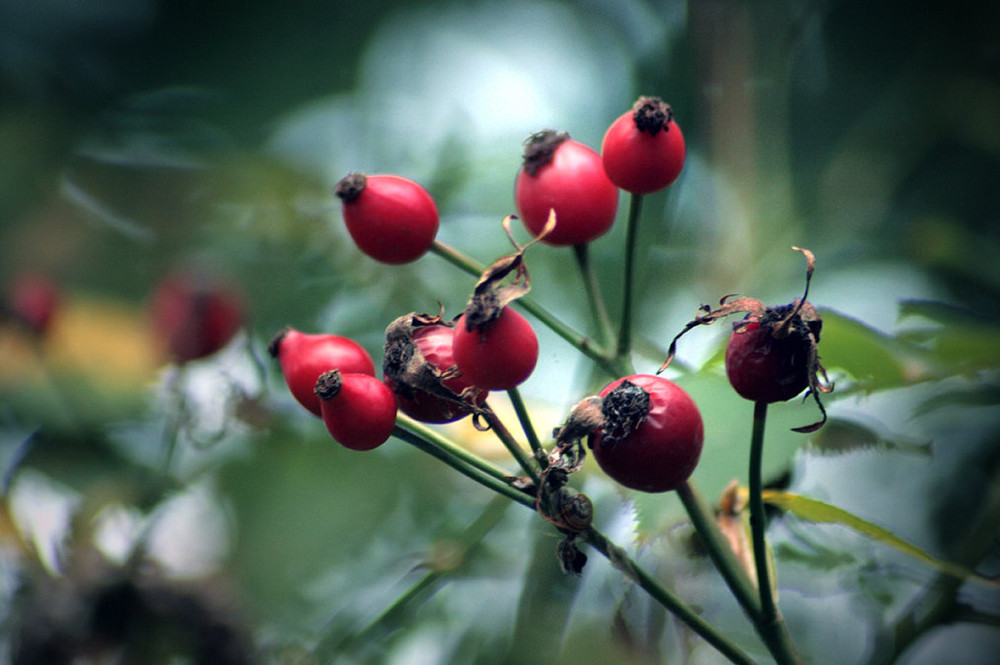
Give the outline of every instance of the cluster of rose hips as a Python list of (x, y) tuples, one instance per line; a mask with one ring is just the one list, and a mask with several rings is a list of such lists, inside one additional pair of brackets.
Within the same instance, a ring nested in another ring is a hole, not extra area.
[[(305, 408), (323, 419), (333, 438), (350, 449), (374, 449), (392, 435), (398, 410), (423, 423), (449, 423), (479, 411), (489, 391), (513, 389), (529, 377), (538, 359), (538, 341), (530, 323), (510, 305), (529, 288), (522, 246), (515, 253), (498, 260), (484, 272), (465, 310), (451, 321), (439, 315), (406, 314), (387, 326), (382, 380), (376, 379), (374, 362), (358, 344), (344, 337), (283, 330), (270, 342), (269, 351), (278, 360), (290, 392)], [(641, 97), (630, 111), (615, 120), (605, 134), (600, 154), (563, 133), (545, 129), (525, 141), (522, 167), (515, 177), (514, 200), (519, 218), (536, 241), (555, 246), (576, 246), (591, 242), (609, 230), (617, 214), (620, 189), (637, 196), (661, 190), (676, 181), (685, 160), (685, 142), (670, 107), (657, 98)], [(660, 492), (675, 489), (692, 474), (701, 452), (704, 430), (700, 412), (691, 397), (675, 383), (658, 375), (636, 374), (613, 381), (597, 396), (581, 402), (558, 432), (552, 464), (569, 469), (582, 457), (581, 439), (586, 438), (600, 467), (620, 484), (643, 491)], [(819, 317), (804, 298), (781, 308), (769, 308), (747, 298), (712, 311), (707, 308), (686, 330), (739, 310), (750, 314), (735, 327), (727, 352), (726, 370), (738, 394), (755, 401), (772, 402), (790, 399), (807, 388), (817, 393)], [(335, 186), (347, 230), (359, 249), (381, 263), (400, 264), (417, 260), (434, 247), (440, 218), (433, 198), (420, 184), (400, 176), (351, 173)]]

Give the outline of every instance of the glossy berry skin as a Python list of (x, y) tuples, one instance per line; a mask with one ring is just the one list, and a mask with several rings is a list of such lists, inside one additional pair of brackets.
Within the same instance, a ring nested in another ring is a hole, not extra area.
[(211, 278), (197, 271), (178, 270), (165, 277), (156, 287), (150, 304), (152, 324), (156, 335), (161, 339), (172, 361), (182, 363), (203, 358), (215, 353), (229, 343), (244, 322), (244, 302), (242, 292), (231, 285)]
[(607, 475), (626, 487), (645, 492), (664, 492), (674, 490), (692, 474), (700, 457), (704, 436), (703, 422), (699, 410), (689, 395), (680, 387), (668, 379), (651, 375), (632, 375), (612, 382), (600, 392), (600, 396), (605, 397), (627, 380), (646, 391), (649, 396), (649, 410), (643, 421), (630, 433), (616, 441), (606, 441), (602, 430), (596, 431), (589, 439), (595, 459)]
[[(379, 446), (389, 439), (395, 426), (397, 411), (396, 401), (391, 391), (383, 382), (368, 374), (350, 374), (333, 371), (320, 375), (315, 388), (321, 404), (321, 416), (328, 431), (335, 440), (346, 448), (360, 451), (371, 450)], [(324, 393), (324, 386), (335, 379), (329, 375), (335, 375), (338, 383), (336, 393), (331, 395)]]
[(351, 237), (361, 251), (378, 261), (389, 264), (402, 264), (414, 261), (427, 252), (432, 245), (439, 227), (439, 214), (433, 198), (420, 184), (396, 175), (372, 175), (350, 174), (337, 185), (337, 195), (343, 200), (342, 211), (346, 227)]
[(529, 322), (515, 310), (505, 307), (497, 318), (482, 328), (473, 327), (471, 331), (465, 324), (464, 317), (459, 319), (455, 326), (453, 351), (454, 359), (464, 379), (479, 387), (490, 390), (509, 390), (520, 384), (530, 376), (537, 363), (539, 349), (537, 337)]
[(620, 188), (634, 194), (649, 194), (666, 188), (677, 179), (684, 165), (686, 150), (684, 138), (680, 128), (672, 119), (654, 133), (638, 129), (634, 110), (620, 116), (611, 124), (603, 138), (601, 152), (604, 168), (610, 180)]
[(268, 347), (270, 354), (278, 360), (287, 386), (294, 397), (302, 406), (317, 416), (321, 416), (321, 403), (315, 391), (316, 380), (324, 372), (337, 369), (346, 374), (364, 374), (375, 377), (376, 371), (372, 358), (362, 346), (351, 339), (331, 334), (308, 334), (289, 328), (277, 334)]
[[(384, 377), (385, 382), (395, 394), (399, 409), (416, 420), (428, 423), (450, 423), (461, 419), (471, 413), (470, 409), (458, 402), (443, 398), (421, 390), (415, 390), (409, 395), (402, 394), (391, 378)], [(429, 325), (416, 328), (413, 332), (413, 342), (423, 355), (428, 364), (440, 371), (444, 372), (455, 366), (453, 351), (454, 329), (444, 325)], [(466, 377), (459, 375), (442, 381), (443, 385), (456, 394), (460, 394), (465, 390), (474, 386)], [(476, 401), (481, 404), (488, 394), (484, 391)]]
[(793, 333), (779, 339), (772, 336), (771, 329), (756, 322), (751, 322), (734, 331), (728, 343), (725, 356), (726, 371), (731, 384), (738, 394), (751, 401), (770, 403), (788, 400), (802, 393), (809, 385), (809, 362), (810, 348), (808, 340)]
[(528, 231), (537, 237), (542, 231), (553, 209), (556, 214), (556, 226), (543, 240), (548, 244), (562, 246), (576, 245), (590, 242), (611, 229), (617, 213), (619, 191), (606, 175), (599, 155), (588, 146), (567, 138), (556, 146), (549, 162), (537, 167), (533, 174), (528, 167), (521, 168), (516, 178), (514, 196), (519, 215)]

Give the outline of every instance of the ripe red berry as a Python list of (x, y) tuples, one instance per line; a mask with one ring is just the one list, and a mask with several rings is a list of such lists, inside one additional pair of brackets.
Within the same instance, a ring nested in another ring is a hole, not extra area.
[(770, 403), (787, 400), (800, 394), (809, 386), (810, 374), (811, 341), (808, 334), (799, 334), (794, 326), (784, 337), (775, 337), (773, 327), (752, 321), (743, 325), (738, 324), (727, 345), (725, 357), (725, 366), (730, 383), (739, 395), (751, 401)]
[(370, 450), (379, 446), (390, 438), (395, 425), (397, 410), (396, 402), (392, 392), (383, 382), (368, 374), (349, 374), (334, 370), (320, 375), (315, 384), (315, 391), (321, 404), (321, 415), (327, 429), (333, 438), (344, 447), (355, 450)]
[(15, 319), (36, 335), (44, 335), (49, 329), (60, 302), (61, 294), (59, 286), (49, 278), (40, 274), (26, 273), (18, 276), (10, 288), (7, 299), (7, 307)]
[(539, 351), (537, 337), (529, 322), (520, 314), (505, 306), (498, 317), (480, 327), (466, 325), (466, 317), (462, 317), (455, 323), (453, 352), (454, 359), (464, 379), (477, 386), (490, 390), (508, 390), (517, 386), (529, 377), (536, 365)]
[(244, 300), (242, 292), (231, 284), (211, 277), (199, 270), (177, 270), (166, 277), (156, 286), (151, 303), (151, 315), (154, 332), (163, 342), (172, 360), (178, 364), (206, 357), (222, 349), (235, 335), (244, 322)]
[(269, 354), (278, 360), (286, 383), (291, 393), (300, 404), (317, 416), (321, 416), (321, 403), (315, 392), (316, 381), (323, 372), (337, 369), (346, 374), (364, 374), (375, 376), (375, 366), (371, 357), (361, 345), (351, 339), (331, 334), (306, 334), (291, 328), (286, 328), (275, 336), (268, 345)]
[(670, 380), (654, 375), (633, 375), (614, 381), (600, 392), (605, 425), (590, 436), (589, 444), (600, 467), (612, 478), (624, 486), (646, 492), (665, 492), (675, 489), (692, 474), (700, 457), (704, 435), (702, 418), (696, 404), (684, 390)]
[[(472, 412), (468, 406), (457, 400), (438, 395), (418, 387), (401, 385), (391, 378), (392, 372), (383, 371), (384, 381), (394, 393), (400, 410), (417, 420), (429, 423), (447, 423), (457, 421)], [(439, 324), (419, 327), (413, 330), (412, 337), (413, 344), (417, 347), (429, 366), (439, 373), (447, 373), (455, 367), (453, 352), (454, 328)], [(475, 386), (465, 377), (454, 371), (454, 374), (443, 379), (440, 383), (456, 395)], [(487, 391), (481, 391), (474, 402), (480, 404), (486, 399)]]
[(438, 210), (432, 197), (423, 187), (411, 180), (395, 175), (366, 175), (353, 173), (340, 181), (336, 187), (336, 195), (343, 200), (342, 211), (347, 230), (356, 244), (364, 253), (381, 262), (391, 264), (401, 264), (414, 261), (428, 251), (433, 244), (439, 225)]
[(603, 139), (601, 151), (604, 168), (610, 180), (622, 189), (635, 194), (645, 194), (658, 191), (672, 184), (678, 177), (684, 164), (686, 151), (684, 138), (679, 126), (674, 122), (672, 108), (656, 97), (640, 97), (631, 111), (622, 115), (611, 124)]
[(549, 218), (550, 210), (555, 210), (556, 226), (544, 239), (548, 244), (566, 246), (590, 242), (609, 230), (616, 217), (619, 192), (606, 175), (599, 155), (590, 148), (569, 138), (568, 134), (547, 130), (533, 135), (526, 144), (523, 165), (515, 180), (515, 203), (525, 227), (536, 237), (540, 234)]

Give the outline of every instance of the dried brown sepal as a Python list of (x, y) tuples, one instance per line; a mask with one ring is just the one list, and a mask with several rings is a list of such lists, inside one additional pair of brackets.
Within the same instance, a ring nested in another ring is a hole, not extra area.
[(279, 354), (281, 343), (287, 335), (291, 329), (290, 325), (282, 329), (272, 337), (267, 346), (267, 353), (273, 358), (277, 359)]
[(741, 488), (736, 480), (732, 480), (724, 490), (720, 498), (717, 520), (718, 525), (730, 548), (751, 581), (756, 585), (756, 572), (751, 539), (748, 527), (746, 512), (749, 498), (746, 488)]
[(673, 118), (672, 108), (658, 97), (642, 96), (633, 104), (633, 120), (638, 131), (648, 133), (654, 137), (660, 130), (669, 131), (669, 124)]
[(733, 324), (734, 333), (743, 330), (751, 323), (759, 323), (761, 327), (768, 329), (773, 337), (780, 339), (789, 335), (799, 335), (808, 346), (808, 373), (806, 398), (812, 395), (821, 413), (821, 419), (812, 424), (791, 429), (796, 432), (809, 433), (819, 430), (826, 422), (828, 417), (820, 398), (820, 393), (830, 393), (833, 389), (825, 369), (819, 361), (818, 344), (822, 327), (822, 318), (813, 306), (807, 300), (811, 281), (815, 267), (815, 257), (810, 250), (792, 246), (793, 250), (803, 253), (807, 262), (805, 288), (802, 296), (785, 305), (769, 307), (756, 298), (742, 298), (730, 300), (734, 295), (724, 296), (720, 301), (720, 307), (713, 309), (707, 305), (702, 305), (693, 319), (671, 340), (666, 358), (656, 373), (661, 373), (669, 366), (676, 354), (677, 343), (680, 337), (696, 327), (709, 324), (735, 313), (747, 313), (743, 319)]
[(649, 412), (650, 402), (649, 393), (641, 387), (629, 381), (625, 380), (603, 398), (601, 409), (604, 421), (601, 430), (601, 446), (614, 446), (627, 437), (644, 422)]
[(331, 400), (339, 394), (343, 383), (341, 371), (335, 369), (323, 373), (318, 377), (314, 389), (315, 394), (323, 401)]
[(394, 382), (396, 392), (407, 398), (412, 398), (416, 392), (423, 392), (440, 398), (458, 403), (476, 413), (479, 408), (475, 403), (479, 393), (468, 390), (459, 395), (442, 383), (453, 377), (460, 371), (454, 366), (442, 371), (427, 361), (413, 340), (414, 331), (422, 327), (434, 325), (452, 326), (441, 315), (421, 314), (415, 312), (398, 317), (386, 327), (383, 363), (383, 375)]
[(367, 179), (365, 175), (361, 173), (352, 172), (340, 180), (334, 188), (335, 195), (345, 203), (357, 199), (366, 187)]
[(549, 129), (534, 133), (524, 141), (522, 167), (528, 175), (534, 176), (540, 168), (551, 162), (556, 149), (564, 142), (570, 139), (569, 133)]
[[(556, 219), (554, 210), (550, 210), (549, 218), (539, 235), (522, 247), (514, 239), (510, 230), (511, 221), (517, 217), (509, 215), (502, 220), (502, 225), (516, 252), (499, 258), (482, 273), (464, 310), (462, 319), (468, 331), (475, 329), (482, 329), (498, 318), (505, 307), (515, 300), (527, 294), (531, 288), (529, 272), (524, 261), (524, 255), (527, 249), (544, 238), (555, 228)], [(512, 274), (514, 279), (506, 283), (503, 282)]]

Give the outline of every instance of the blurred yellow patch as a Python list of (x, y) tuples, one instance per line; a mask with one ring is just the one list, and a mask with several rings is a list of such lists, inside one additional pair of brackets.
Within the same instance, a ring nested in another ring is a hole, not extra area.
[(68, 373), (88, 386), (104, 391), (128, 391), (144, 386), (155, 378), (155, 370), (161, 362), (143, 314), (139, 309), (118, 302), (106, 300), (68, 298), (63, 303), (44, 339), (34, 340), (22, 329), (14, 325), (0, 325), (0, 355), (4, 360), (0, 367), (0, 388), (17, 387), (18, 383), (41, 381)]

